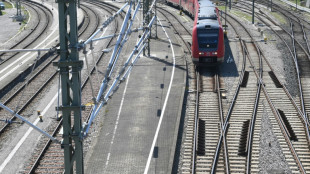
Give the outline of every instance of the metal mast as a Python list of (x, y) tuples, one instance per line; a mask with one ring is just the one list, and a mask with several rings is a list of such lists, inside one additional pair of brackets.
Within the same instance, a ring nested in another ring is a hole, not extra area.
[[(149, 0), (143, 0), (143, 19), (144, 21), (143, 26), (147, 26), (145, 25), (149, 24), (151, 18), (151, 14), (152, 13), (148, 14), (150, 4)], [(145, 56), (147, 51), (147, 56), (150, 56), (150, 36), (147, 40), (147, 43), (145, 49), (144, 48), (143, 53)]]
[[(82, 108), (81, 103), (81, 80), (80, 73), (83, 65), (83, 61), (79, 60), (78, 48), (79, 46), (78, 39), (77, 16), (77, 6), (78, 0), (55, 0), (58, 4), (59, 16), (59, 28), (60, 50), (59, 49), (60, 57), (60, 61), (53, 63), (59, 67), (61, 79), (62, 101), (62, 105), (58, 109), (62, 111), (63, 117), (63, 139), (62, 146), (64, 150), (65, 174), (72, 174), (74, 170), (77, 174), (84, 174), (83, 155), (83, 142), (81, 136), (81, 131), (82, 127), (81, 120), (81, 112)], [(74, 165), (75, 170), (73, 168)]]
[[(152, 26), (151, 33), (152, 31), (151, 38), (156, 39), (158, 38), (157, 31), (157, 20), (155, 20)], [(154, 14), (157, 18), (157, 0), (154, 5)]]
[(21, 4), (20, 0), (16, 0), (16, 6), (17, 12), (15, 18), (17, 21), (23, 21), (23, 18), (21, 12)]

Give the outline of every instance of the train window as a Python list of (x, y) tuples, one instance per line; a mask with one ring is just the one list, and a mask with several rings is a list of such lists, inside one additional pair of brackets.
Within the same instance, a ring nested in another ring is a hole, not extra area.
[(216, 14), (212, 15), (200, 15), (198, 16), (198, 20), (209, 19), (217, 20), (217, 18)]
[(198, 41), (199, 49), (205, 49), (209, 51), (212, 51), (213, 49), (217, 49), (218, 45), (218, 30), (199, 30), (197, 31)]

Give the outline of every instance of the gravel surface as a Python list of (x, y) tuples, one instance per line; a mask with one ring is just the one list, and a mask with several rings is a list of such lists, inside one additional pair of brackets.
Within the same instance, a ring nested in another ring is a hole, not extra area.
[[(248, 21), (248, 28), (253, 35), (256, 36), (257, 40), (263, 40), (263, 37), (259, 37), (258, 27), (264, 32), (264, 36), (268, 38), (267, 43), (259, 42), (259, 44), (264, 51), (264, 53), (270, 63), (274, 68), (275, 72), (288, 89), (293, 96), (298, 96), (298, 89), (296, 86), (296, 78), (295, 66), (289, 53), (287, 48), (279, 38), (267, 27), (262, 25), (258, 26), (256, 25), (254, 26)], [(274, 115), (270, 112), (268, 114), (266, 109), (262, 117), (262, 124), (260, 144), (260, 164), (259, 162), (260, 173), (292, 173), (288, 166), (276, 136), (273, 132), (269, 117)], [(226, 40), (226, 54), (224, 63), (220, 67), (222, 77), (224, 77), (227, 93), (227, 101), (231, 99), (234, 93), (235, 89), (234, 85), (238, 82), (239, 73), (240, 66), (239, 62), (242, 57), (241, 51), (238, 44), (238, 39), (230, 28), (228, 28), (228, 40)], [(225, 104), (229, 104), (229, 102), (222, 102)], [(285, 26), (286, 29), (289, 29), (289, 26)], [(265, 107), (269, 107), (267, 103)]]
[(274, 132), (273, 131), (273, 127), (270, 120), (269, 116), (273, 117), (272, 113), (268, 113), (265, 107), (269, 107), (267, 102), (263, 101), (264, 108), (264, 112), (262, 116), (260, 138), (260, 145), (259, 166), (260, 172), (258, 173), (269, 174), (270, 174), (292, 173), (290, 169), (289, 168), (277, 138)]

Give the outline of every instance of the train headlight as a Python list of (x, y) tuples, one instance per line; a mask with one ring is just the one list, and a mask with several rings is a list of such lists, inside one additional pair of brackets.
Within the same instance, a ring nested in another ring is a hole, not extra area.
[(203, 52), (199, 52), (199, 55), (204, 55), (204, 53)]
[(212, 51), (213, 55), (217, 55), (217, 52), (213, 52)]

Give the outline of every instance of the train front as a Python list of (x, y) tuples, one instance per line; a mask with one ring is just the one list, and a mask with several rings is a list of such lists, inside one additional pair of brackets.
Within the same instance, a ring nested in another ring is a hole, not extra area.
[[(216, 65), (224, 61), (224, 52), (225, 48), (224, 43), (224, 36), (223, 29), (217, 17), (216, 12), (211, 14), (209, 13), (206, 14), (207, 11), (200, 9), (198, 16), (197, 21), (193, 28), (192, 41), (192, 59), (195, 64), (200, 65)], [(215, 8), (209, 10), (211, 10), (213, 13)], [(203, 14), (200, 13), (203, 12)]]

